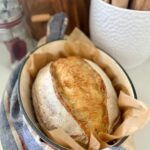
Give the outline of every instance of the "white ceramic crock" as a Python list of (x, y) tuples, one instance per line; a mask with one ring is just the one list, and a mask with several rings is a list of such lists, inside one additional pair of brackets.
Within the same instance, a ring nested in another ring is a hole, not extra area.
[(96, 45), (97, 46), (105, 51), (111, 55), (117, 60), (121, 63), (121, 65), (127, 69), (134, 67), (141, 64), (142, 63), (150, 57), (150, 11), (139, 11), (120, 8), (111, 5), (106, 3), (101, 0), (91, 0), (90, 19), (90, 31), (91, 37), (93, 41)]

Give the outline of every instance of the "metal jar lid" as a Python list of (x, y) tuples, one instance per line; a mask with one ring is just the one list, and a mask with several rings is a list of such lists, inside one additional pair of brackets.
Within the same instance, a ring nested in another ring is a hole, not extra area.
[(23, 10), (22, 8), (21, 1), (19, 0), (0, 0), (0, 24), (3, 24), (12, 22), (19, 18), (22, 14)]
[(14, 34), (13, 31), (14, 33), (13, 29), (20, 26), (21, 24), (22, 26), (22, 22), (24, 18), (23, 19), (23, 14), (19, 14), (21, 15), (19, 16), (13, 21), (1, 24), (0, 25), (0, 36), (1, 34), (0, 38), (0, 42), (12, 40), (14, 38), (13, 35)]

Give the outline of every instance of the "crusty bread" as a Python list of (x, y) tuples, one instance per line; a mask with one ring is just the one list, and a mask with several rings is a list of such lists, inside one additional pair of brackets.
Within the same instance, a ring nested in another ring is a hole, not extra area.
[(33, 85), (32, 93), (33, 103), (36, 115), (39, 122), (41, 126), (49, 130), (60, 127), (62, 128), (77, 141), (83, 144), (87, 144), (89, 136), (91, 132), (97, 137), (100, 132), (111, 132), (112, 128), (115, 123), (117, 119), (119, 114), (119, 110), (117, 104), (117, 98), (116, 93), (109, 79), (102, 69), (92, 62), (88, 60), (84, 60), (76, 57), (69, 57), (67, 58), (61, 58), (56, 61), (49, 64), (40, 70), (37, 76)]
[(76, 121), (71, 115), (64, 107), (60, 102), (55, 93), (52, 81), (52, 77), (50, 73), (50, 65), (52, 64), (48, 64), (47, 66), (40, 70), (40, 71), (37, 76), (32, 88), (32, 96), (33, 104), (35, 111), (36, 116), (41, 127), (47, 129), (47, 130), (51, 130), (59, 127), (63, 129), (70, 135), (75, 138), (75, 140), (84, 144), (87, 144), (88, 142), (88, 138), (85, 133), (81, 128)]

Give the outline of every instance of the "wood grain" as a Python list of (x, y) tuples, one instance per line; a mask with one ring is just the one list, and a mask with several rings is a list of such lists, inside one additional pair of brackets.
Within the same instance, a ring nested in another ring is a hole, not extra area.
[(35, 0), (23, 0), (25, 10), (28, 20), (30, 26), (32, 31), (32, 33), (37, 40), (46, 34), (46, 22), (34, 23), (31, 22), (30, 17), (33, 15), (38, 14), (49, 13), (50, 15), (54, 15), (55, 13), (63, 11), (64, 12), (68, 15), (69, 21), (69, 25), (67, 31), (67, 33), (70, 33), (73, 29), (73, 28), (77, 26), (78, 27), (85, 33), (88, 35), (89, 33), (89, 10), (90, 0), (36, 0), (36, 2), (35, 4)]
[(145, 0), (144, 6), (143, 6), (142, 10), (150, 10), (150, 0)]
[[(130, 8), (136, 10), (142, 10), (144, 8), (145, 0), (132, 0)], [(149, 1), (150, 0), (148, 0), (148, 1)]]
[(111, 4), (112, 2), (112, 5), (123, 8), (128, 8), (129, 0), (112, 0)]

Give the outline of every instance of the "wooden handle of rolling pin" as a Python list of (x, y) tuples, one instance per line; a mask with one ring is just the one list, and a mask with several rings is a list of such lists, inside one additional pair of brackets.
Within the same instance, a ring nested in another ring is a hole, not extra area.
[(31, 21), (34, 22), (45, 22), (49, 21), (51, 17), (50, 14), (40, 14), (38, 15), (34, 15), (31, 17)]
[(145, 0), (132, 0), (132, 2), (130, 8), (136, 10), (142, 10), (142, 9), (144, 6)]
[(150, 10), (150, 0), (133, 0), (131, 7), (132, 9), (141, 10)]
[(145, 0), (144, 7), (143, 6), (142, 10), (146, 10), (146, 11), (150, 10), (150, 0)]
[(112, 5), (123, 8), (128, 8), (129, 0), (112, 0), (111, 4), (112, 2)]

